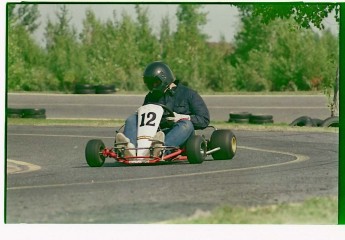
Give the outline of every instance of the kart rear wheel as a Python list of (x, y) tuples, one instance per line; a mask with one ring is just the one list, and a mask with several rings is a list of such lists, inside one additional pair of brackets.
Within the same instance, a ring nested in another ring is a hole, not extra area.
[(211, 154), (214, 160), (225, 160), (232, 159), (234, 156), (236, 152), (237, 146), (237, 142), (236, 138), (234, 134), (231, 130), (227, 130), (225, 129), (223, 130), (215, 130), (212, 134), (210, 139), (209, 148), (208, 150), (211, 150), (220, 147), (220, 150), (216, 151), (212, 153)]
[(105, 146), (102, 140), (97, 139), (93, 139), (88, 142), (85, 149), (85, 157), (87, 162), (90, 167), (100, 167), (104, 164), (105, 158), (102, 154), (103, 149), (104, 151)]
[(206, 143), (203, 137), (202, 137), (198, 135), (192, 135), (188, 140), (186, 144), (186, 153), (188, 160), (189, 163), (194, 164), (199, 164), (203, 162), (206, 156)]

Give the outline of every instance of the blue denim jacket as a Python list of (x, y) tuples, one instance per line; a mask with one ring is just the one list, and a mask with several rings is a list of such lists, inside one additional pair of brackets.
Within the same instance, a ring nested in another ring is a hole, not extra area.
[(210, 117), (208, 109), (204, 101), (199, 94), (195, 91), (187, 87), (180, 83), (176, 82), (177, 87), (167, 92), (161, 97), (158, 100), (152, 93), (148, 93), (145, 98), (144, 104), (153, 103), (159, 103), (165, 105), (173, 111), (180, 114), (186, 114), (191, 116), (191, 121), (195, 129), (204, 129), (209, 125), (210, 121)]

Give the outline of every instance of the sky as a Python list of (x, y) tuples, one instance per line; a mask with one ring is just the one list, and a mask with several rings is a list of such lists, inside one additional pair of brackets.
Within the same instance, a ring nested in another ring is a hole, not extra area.
[[(203, 31), (206, 34), (210, 36), (209, 41), (219, 41), (221, 35), (224, 35), (226, 41), (231, 42), (239, 26), (238, 12), (236, 8), (231, 6), (228, 4), (205, 4), (201, 12), (207, 12), (208, 23), (204, 26)], [(72, 18), (70, 23), (75, 26), (78, 32), (82, 29), (82, 22), (85, 17), (85, 10), (91, 8), (94, 12), (97, 18), (104, 22), (109, 19), (113, 19), (113, 11), (115, 9), (119, 19), (123, 11), (131, 15), (133, 20), (135, 20), (136, 16), (134, 4), (121, 4), (117, 3), (109, 4), (86, 4), (81, 3), (79, 4), (68, 4), (66, 5), (70, 13)], [(148, 9), (148, 16), (151, 17), (150, 22), (150, 26), (152, 26), (154, 33), (159, 34), (160, 26), (161, 21), (164, 16), (169, 16), (171, 23), (171, 28), (174, 29), (177, 21), (176, 16), (177, 4), (144, 4)], [(48, 18), (53, 21), (57, 20), (55, 14), (58, 10), (61, 4), (38, 4), (41, 16), (39, 20), (41, 23), (40, 27), (35, 33), (35, 38), (43, 45), (44, 28), (46, 25)]]
[[(209, 36), (209, 41), (216, 42), (223, 36), (227, 42), (233, 42), (235, 34), (240, 29), (239, 13), (236, 7), (226, 3), (221, 3), (216, 3), (203, 4), (201, 11), (207, 13), (207, 24), (202, 28), (203, 32)], [(131, 16), (134, 21), (136, 19), (135, 4), (131, 3), (126, 4), (114, 3), (82, 3), (66, 4), (71, 16), (71, 25), (75, 27), (79, 33), (82, 28), (82, 22), (85, 17), (85, 13), (88, 8), (92, 9), (98, 19), (102, 21), (111, 20), (113, 19), (113, 11), (115, 10), (119, 19), (121, 19), (121, 15), (124, 11)], [(148, 15), (150, 18), (150, 26), (153, 28), (153, 32), (158, 35), (159, 34), (161, 21), (163, 17), (168, 16), (171, 22), (172, 31), (176, 29), (176, 24), (177, 20), (176, 15), (178, 4), (164, 4), (160, 3), (150, 4), (144, 3), (143, 5), (148, 8)], [(62, 5), (56, 2), (53, 4), (38, 4), (41, 16), (39, 20), (40, 26), (33, 35), (40, 45), (45, 45), (44, 38), (44, 29), (48, 20), (56, 21), (56, 13)], [(334, 34), (338, 34), (338, 25), (335, 21), (333, 16), (331, 16), (324, 21), (326, 28), (330, 28)]]

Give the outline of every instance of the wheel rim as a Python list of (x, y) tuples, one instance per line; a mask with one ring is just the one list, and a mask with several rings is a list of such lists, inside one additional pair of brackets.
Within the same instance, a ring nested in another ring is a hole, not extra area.
[(200, 154), (203, 156), (207, 155), (206, 154), (206, 146), (204, 142), (202, 142), (200, 146)]
[(235, 137), (233, 136), (231, 140), (231, 148), (233, 151), (233, 153), (235, 153), (237, 149), (237, 141)]
[(104, 160), (105, 162), (105, 155), (104, 157), (103, 152), (105, 148), (102, 146), (100, 146), (99, 156), (103, 162)]

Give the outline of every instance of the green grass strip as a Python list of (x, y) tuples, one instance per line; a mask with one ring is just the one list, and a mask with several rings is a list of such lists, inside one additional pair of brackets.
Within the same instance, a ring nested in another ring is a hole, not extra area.
[[(102, 127), (109, 127), (120, 126), (124, 124), (125, 120), (121, 119), (116, 119), (112, 120), (108, 119), (49, 119), (11, 118), (7, 118), (7, 125), (22, 125), (45, 126), (79, 126)], [(287, 124), (283, 123), (263, 124), (235, 123), (231, 123), (219, 121), (212, 121), (210, 125), (214, 126), (219, 129), (245, 130), (262, 131), (287, 131), (310, 132), (329, 132), (338, 133), (340, 128), (331, 127), (327, 128), (323, 127), (302, 127), (294, 126), (292, 127)]]
[(252, 207), (247, 208), (243, 207), (232, 207), (226, 206), (217, 208), (211, 212), (196, 211), (194, 215), (190, 217), (182, 219), (175, 219), (164, 223), (183, 224), (329, 224), (338, 224), (338, 199), (335, 197), (316, 197), (318, 198), (313, 198), (300, 203), (281, 204), (268, 206)]

